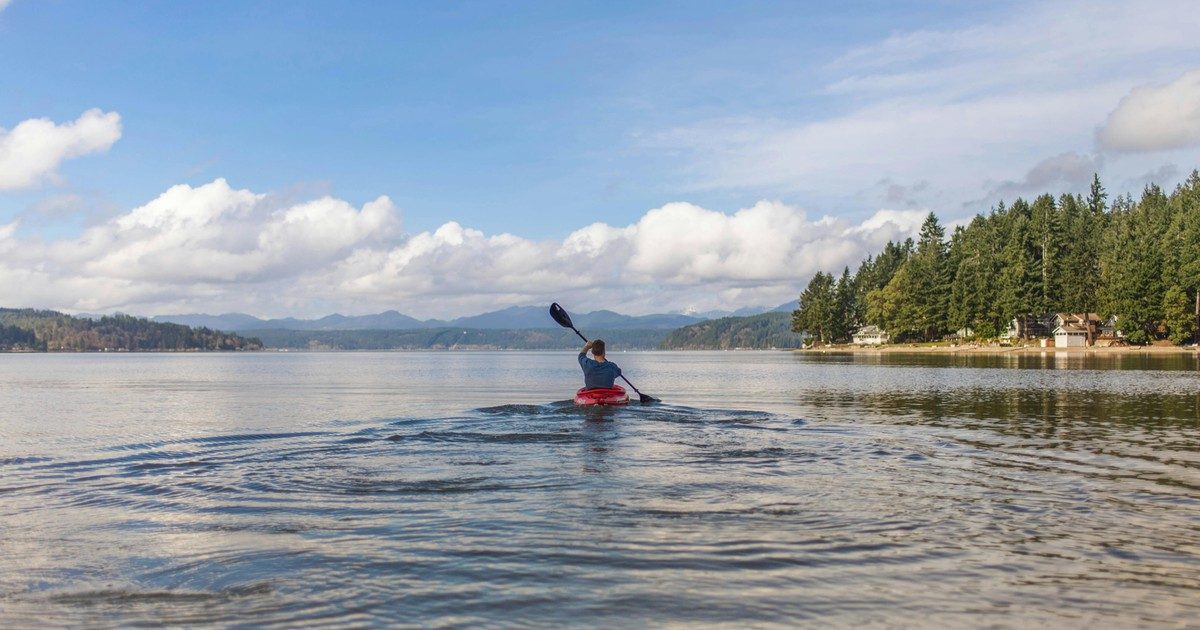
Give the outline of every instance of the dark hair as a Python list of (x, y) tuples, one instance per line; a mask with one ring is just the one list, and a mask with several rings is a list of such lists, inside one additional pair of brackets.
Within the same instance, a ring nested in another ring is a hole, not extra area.
[(594, 355), (599, 355), (603, 356), (605, 353), (605, 342), (599, 339), (593, 340), (592, 351)]

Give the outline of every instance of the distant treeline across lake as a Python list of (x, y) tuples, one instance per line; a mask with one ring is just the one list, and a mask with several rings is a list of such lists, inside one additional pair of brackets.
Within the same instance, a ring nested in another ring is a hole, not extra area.
[(177, 324), (159, 323), (127, 315), (104, 316), (96, 319), (74, 317), (54, 311), (45, 310), (0, 308), (0, 351), (48, 352), (53, 351), (205, 351), (259, 350), (263, 347), (259, 340), (238, 335), (204, 328), (193, 328)]
[[(491, 329), (447, 327), (402, 330), (382, 329), (350, 330), (297, 330), (275, 329), (241, 331), (237, 334), (178, 324), (156, 322), (123, 314), (90, 318), (72, 316), (53, 311), (25, 309), (0, 309), (0, 352), (183, 351), (215, 351), (277, 349), (304, 350), (367, 350), (574, 349), (583, 343), (572, 331), (560, 328)], [(690, 349), (755, 349), (800, 347), (802, 337), (790, 331), (790, 312), (775, 312), (743, 317), (730, 317), (701, 321), (681, 328), (613, 329), (598, 328), (586, 330), (590, 338), (602, 338), (615, 350)]]

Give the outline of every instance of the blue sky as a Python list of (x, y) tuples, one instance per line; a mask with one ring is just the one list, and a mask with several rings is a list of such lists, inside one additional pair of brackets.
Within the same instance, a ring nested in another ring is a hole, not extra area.
[[(648, 3), (88, 2), (0, 0), (0, 130), (43, 118), (64, 129), (91, 109), (107, 116), (108, 136), (53, 154), (50, 165), (0, 189), (0, 231), (9, 240), (0, 272), (54, 289), (0, 295), (0, 303), (82, 310), (244, 310), (264, 315), (366, 312), (392, 307), (422, 315), (445, 316), (566, 294), (586, 303), (635, 311), (721, 308), (784, 302), (819, 268), (853, 264), (886, 238), (902, 236), (929, 210), (954, 221), (1012, 196), (1080, 189), (1096, 170), (1115, 192), (1138, 189), (1150, 178), (1170, 186), (1200, 164), (1199, 138), (1191, 139), (1192, 72), (1200, 68), (1200, 23), (1190, 3)], [(357, 209), (360, 225), (332, 250), (307, 253), (304, 234), (266, 254), (209, 277), (195, 271), (250, 247), (225, 232), (264, 234), (296, 205), (327, 197)], [(123, 232), (116, 222), (180, 185), (201, 191), (220, 179), (230, 193), (179, 203), (205, 220), (178, 223), (181, 234)], [(597, 254), (558, 263), (582, 272), (603, 265), (589, 285), (532, 262), (537, 256), (569, 257), (581, 231), (598, 221), (611, 230), (585, 234), (620, 260), (609, 263)], [(773, 267), (752, 259), (780, 236), (738, 213), (762, 201), (778, 204), (782, 224), (799, 215)], [(55, 257), (86, 237), (124, 255), (108, 263)], [(658, 214), (676, 216), (681, 224), (663, 227), (649, 254), (636, 243)], [(165, 269), (165, 251), (191, 251), (176, 275), (123, 272), (129, 268)], [(519, 258), (496, 273), (513, 273), (513, 282), (488, 288), (489, 260)], [(388, 219), (366, 221), (361, 209), (385, 195)], [(252, 191), (254, 210), (237, 210), (236, 191)], [(672, 239), (700, 224), (720, 233)], [(673, 202), (687, 203), (688, 212), (654, 212)], [(464, 240), (438, 230), (449, 224), (468, 231)], [(11, 163), (29, 163), (13, 142)], [(416, 251), (423, 235), (436, 244)], [(420, 271), (435, 283), (407, 277)]]
[(688, 123), (729, 116), (758, 115), (816, 118), (845, 106), (846, 98), (818, 94), (823, 67), (848, 48), (924, 22), (950, 26), (962, 19), (949, 4), (936, 14), (886, 2), (849, 5), (832, 12), (829, 4), (629, 3), (179, 3), (14, 2), (0, 21), (0, 67), (13, 91), (0, 101), (0, 120), (10, 123), (36, 117), (69, 121), (91, 106), (122, 114), (123, 138), (103, 159), (70, 164), (62, 171), (75, 189), (97, 192), (119, 207), (134, 207), (175, 183), (203, 183), (220, 174), (257, 191), (299, 186), (327, 191), (358, 203), (387, 193), (403, 208), (410, 227), (428, 230), (450, 217), (487, 231), (512, 230), (533, 237), (560, 236), (586, 220), (632, 221), (648, 208), (683, 198), (705, 205), (735, 208), (760, 198), (755, 190), (697, 190), (661, 152), (639, 145), (637, 137)]

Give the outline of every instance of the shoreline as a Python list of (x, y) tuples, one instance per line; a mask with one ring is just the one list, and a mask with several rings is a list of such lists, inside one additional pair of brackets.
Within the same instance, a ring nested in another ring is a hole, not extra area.
[(1004, 346), (968, 344), (956, 346), (929, 346), (902, 344), (894, 345), (868, 346), (838, 345), (794, 350), (801, 353), (856, 354), (889, 354), (893, 353), (916, 354), (963, 354), (996, 355), (1092, 354), (1097, 355), (1197, 355), (1200, 351), (1196, 346), (1121, 346), (1099, 347), (1074, 347)]

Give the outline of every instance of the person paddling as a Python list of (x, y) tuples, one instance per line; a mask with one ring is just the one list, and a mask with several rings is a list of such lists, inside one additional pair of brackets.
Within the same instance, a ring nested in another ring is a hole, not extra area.
[[(585, 389), (609, 389), (613, 387), (616, 379), (622, 375), (621, 369), (614, 363), (605, 359), (605, 341), (598, 339), (587, 342), (579, 353), (578, 360), (584, 373)], [(590, 349), (595, 359), (589, 359), (586, 354)]]
[[(568, 313), (557, 303), (552, 303), (549, 310), (551, 316), (560, 326), (570, 329), (586, 343), (579, 356), (579, 361), (585, 372), (585, 382), (587, 382), (588, 374), (587, 363), (599, 365), (610, 365), (611, 367), (605, 369), (615, 369), (614, 377), (619, 376), (638, 394), (639, 400), (642, 404), (648, 404), (660, 402), (660, 400), (641, 392), (621, 373), (620, 368), (603, 359), (604, 349), (603, 342), (599, 343), (598, 351), (592, 351), (600, 361), (591, 361), (586, 358), (586, 352), (594, 346), (574, 325)], [(591, 404), (623, 404), (628, 402), (628, 398), (625, 394), (623, 388), (619, 390), (621, 401), (593, 400), (587, 400), (596, 397), (588, 395), (588, 388), (586, 387), (576, 394), (575, 403), (584, 405)]]

